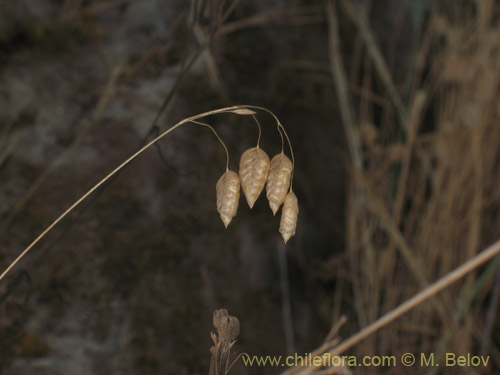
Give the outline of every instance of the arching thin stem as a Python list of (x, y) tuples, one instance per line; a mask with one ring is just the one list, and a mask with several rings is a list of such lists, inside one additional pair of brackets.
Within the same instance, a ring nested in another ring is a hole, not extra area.
[[(392, 310), (385, 314), (369, 325), (365, 327), (360, 331), (342, 342), (337, 346), (327, 352), (331, 358), (338, 356), (381, 329), (411, 310), (418, 306), (448, 287), (482, 265), (500, 254), (500, 240), (494, 243), (450, 272)], [(314, 367), (310, 366), (297, 365), (297, 366), (288, 370), (283, 373), (285, 375), (291, 375), (300, 372), (300, 374), (309, 374), (313, 373)]]
[(254, 114), (252, 114), (252, 116), (256, 123), (258, 127), (258, 133), (257, 148), (259, 148), (261, 136), (262, 130), (261, 131), (261, 126), (258, 120)]
[(284, 127), (283, 126), (276, 117), (275, 117), (278, 123), (278, 124), (286, 138), (288, 143), (292, 159), (292, 164), (294, 168), (295, 165), (295, 161), (293, 149), (288, 135)]
[(279, 125), (277, 125), (277, 129), (279, 134), (280, 134), (282, 147), (281, 152), (282, 153), (284, 153), (284, 137)]
[(250, 357), (246, 352), (242, 352), (244, 353), (241, 353), (235, 358), (231, 364), (227, 369), (226, 373), (228, 373), (231, 369), (243, 356), (247, 356), (249, 359)]
[(237, 110), (245, 109), (247, 106), (232, 106), (206, 112), (184, 119), (174, 125), (165, 131), (141, 148), (119, 165), (83, 195), (67, 209), (57, 218), (19, 254), (17, 258), (9, 264), (9, 265), (0, 275), (0, 280), (2, 280), (17, 263), (49, 232), (72, 211), (94, 192), (116, 174), (122, 169), (150, 147), (174, 130), (185, 124), (194, 120), (216, 114), (231, 112)]
[(290, 180), (290, 186), (289, 191), (291, 192), (293, 189), (293, 183), (295, 160), (293, 150), (291, 144), (291, 142), (286, 131), (277, 118), (275, 117), (279, 124), (286, 138), (289, 145), (291, 155), (292, 159), (292, 168)]
[[(214, 110), (202, 113), (182, 120), (166, 130), (141, 148), (120, 164), (76, 201), (58, 217), (18, 255), (0, 275), (0, 280), (2, 280), (19, 261), (46, 235), (60, 222), (70, 213), (86, 199), (100, 187), (150, 147), (179, 127), (189, 122), (193, 122), (201, 118), (222, 113), (228, 113), (232, 112), (238, 114), (254, 114), (247, 110), (250, 108), (261, 110), (270, 114), (277, 122), (278, 128), (282, 130), (288, 142), (292, 158), (292, 163), (294, 166), (294, 156), (290, 140), (284, 128), (274, 113), (267, 109), (259, 106), (242, 105), (238, 105)], [(293, 171), (292, 178), (293, 180)], [(291, 183), (290, 190), (292, 185)]]
[(191, 120), (190, 122), (198, 125), (208, 127), (213, 133), (217, 138), (224, 148), (226, 153), (226, 171), (229, 170), (229, 153), (227, 148), (224, 142), (223, 142), (221, 138), (216, 131), (211, 125), (201, 122), (195, 120)]

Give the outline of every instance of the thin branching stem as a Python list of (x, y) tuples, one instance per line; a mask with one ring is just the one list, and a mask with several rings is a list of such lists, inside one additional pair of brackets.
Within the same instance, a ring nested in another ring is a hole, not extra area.
[(277, 129), (279, 134), (280, 134), (282, 147), (281, 150), (282, 155), (284, 152), (284, 137), (279, 125), (277, 125)]
[(232, 362), (227, 369), (227, 372), (229, 372), (234, 365), (243, 357), (245, 356), (249, 358), (251, 357), (245, 352), (242, 353), (240, 353)]
[[(202, 113), (182, 120), (166, 130), (137, 151), (123, 162), (119, 165), (89, 190), (84, 194), (58, 217), (19, 254), (0, 275), (0, 280), (2, 280), (19, 261), (44, 237), (60, 222), (93, 193), (121, 170), (153, 145), (176, 129), (185, 124), (209, 116), (217, 114), (234, 112), (240, 110), (244, 110), (251, 108), (262, 110), (272, 115), (279, 124), (279, 121), (275, 115), (269, 110), (262, 107), (249, 106), (245, 105), (238, 105), (214, 110)], [(280, 123), (280, 125), (286, 136), (286, 133)], [(291, 143), (290, 146), (291, 151)]]
[(252, 117), (255, 121), (258, 127), (258, 133), (257, 148), (259, 148), (261, 136), (262, 130), (261, 131), (261, 126), (257, 118), (253, 113), (252, 116)]
[(290, 186), (290, 191), (292, 191), (293, 180), (294, 172), (293, 174), (295, 164), (295, 160), (293, 150), (290, 139), (285, 129), (275, 114), (269, 110), (263, 107), (258, 106), (246, 105), (242, 107), (256, 109), (267, 112), (268, 113), (276, 120), (278, 128), (281, 129), (287, 140), (289, 147), (292, 160), (292, 170)]
[(198, 125), (208, 127), (213, 133), (217, 138), (221, 144), (224, 148), (226, 153), (226, 171), (230, 170), (229, 169), (229, 153), (227, 148), (225, 144), (222, 140), (221, 138), (214, 128), (210, 125), (206, 123), (201, 122), (194, 120), (190, 121), (190, 122)]
[[(487, 248), (452, 271), (424, 289), (408, 300), (375, 321), (328, 352), (331, 357), (338, 356), (381, 329), (411, 310), (420, 305), (482, 265), (500, 254), (500, 239)], [(298, 366), (284, 372), (283, 375), (290, 375), (300, 371), (300, 375), (305, 375), (311, 373), (315, 367), (302, 367)]]

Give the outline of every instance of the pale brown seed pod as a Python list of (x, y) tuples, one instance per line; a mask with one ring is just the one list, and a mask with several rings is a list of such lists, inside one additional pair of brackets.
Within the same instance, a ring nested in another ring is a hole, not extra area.
[(281, 153), (273, 157), (271, 161), (270, 171), (268, 176), (266, 189), (266, 193), (269, 203), (274, 215), (276, 214), (284, 200), (290, 185), (291, 176), (293, 169), (293, 165), (289, 158), (283, 153)]
[(239, 173), (241, 181), (241, 186), (247, 200), (249, 206), (252, 208), (255, 202), (264, 188), (268, 176), (270, 165), (270, 160), (266, 152), (258, 147), (247, 149), (241, 156)]
[(291, 191), (285, 196), (279, 230), (283, 238), (285, 243), (295, 234), (299, 210), (297, 196)]
[(217, 209), (226, 228), (227, 228), (234, 216), (236, 215), (239, 202), (240, 192), (240, 180), (238, 174), (233, 171), (227, 170), (218, 181), (216, 185)]

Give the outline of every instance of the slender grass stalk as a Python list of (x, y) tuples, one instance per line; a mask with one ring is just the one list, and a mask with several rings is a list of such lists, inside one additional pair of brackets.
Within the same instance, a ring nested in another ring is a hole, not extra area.
[(216, 137), (223, 147), (225, 151), (226, 155), (226, 171), (229, 170), (229, 153), (227, 147), (219, 135), (211, 125), (201, 122), (194, 120), (193, 120), (190, 122), (201, 126), (208, 127)]
[[(363, 329), (328, 352), (330, 356), (338, 356), (384, 327), (437, 294), (496, 256), (500, 255), (500, 239), (451, 272), (444, 276), (397, 307), (384, 315)], [(308, 367), (295, 367), (283, 373), (283, 375), (289, 375), (299, 373), (303, 375), (309, 374), (313, 372), (315, 368), (312, 366)]]
[[(22, 260), (35, 245), (44, 237), (60, 222), (94, 192), (111, 178), (145, 151), (153, 145), (176, 129), (185, 124), (191, 122), (196, 122), (198, 119), (217, 114), (226, 113), (233, 113), (241, 115), (249, 115), (255, 113), (247, 108), (255, 109), (267, 112), (277, 121), (278, 125), (286, 136), (289, 143), (290, 150), (293, 156), (292, 146), (284, 128), (272, 111), (265, 108), (256, 106), (238, 105), (214, 110), (202, 113), (182, 120), (165, 131), (141, 148), (119, 165), (89, 190), (76, 201), (58, 217), (39, 235), (18, 255), (0, 275), (0, 280), (2, 280), (18, 262)], [(199, 125), (207, 126), (211, 128), (209, 124), (199, 123)]]
[(257, 148), (259, 148), (261, 136), (262, 130), (261, 131), (261, 126), (257, 118), (253, 113), (252, 116), (252, 117), (256, 123), (258, 127), (258, 133)]

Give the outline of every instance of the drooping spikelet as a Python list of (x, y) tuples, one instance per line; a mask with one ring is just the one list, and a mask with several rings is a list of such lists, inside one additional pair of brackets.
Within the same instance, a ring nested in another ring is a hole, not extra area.
[(293, 165), (291, 161), (283, 152), (273, 157), (271, 161), (270, 171), (268, 176), (266, 189), (266, 193), (269, 203), (274, 215), (276, 214), (284, 200), (290, 185), (290, 181), (293, 168)]
[(297, 196), (291, 191), (285, 196), (284, 202), (280, 224), (280, 228), (279, 230), (283, 238), (285, 243), (295, 234), (298, 216), (299, 210)]
[(233, 171), (228, 170), (221, 176), (216, 185), (217, 205), (217, 209), (226, 228), (227, 228), (235, 214), (236, 216), (240, 194), (240, 180), (238, 174)]
[(264, 188), (268, 176), (270, 165), (270, 160), (267, 154), (263, 150), (258, 147), (247, 149), (241, 156), (239, 174), (240, 176), (242, 189), (249, 205), (251, 209)]

